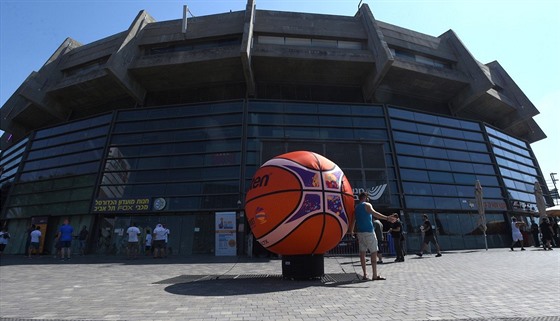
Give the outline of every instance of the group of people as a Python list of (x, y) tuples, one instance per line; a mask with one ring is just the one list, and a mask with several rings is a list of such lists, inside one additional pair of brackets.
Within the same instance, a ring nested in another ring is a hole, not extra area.
[[(402, 231), (403, 227), (398, 214), (384, 215), (376, 211), (368, 201), (368, 197), (367, 193), (363, 192), (358, 195), (359, 201), (355, 208), (355, 216), (354, 220), (350, 225), (349, 232), (354, 238), (357, 234), (360, 257), (360, 261), (363, 273), (362, 280), (369, 280), (366, 267), (366, 254), (368, 250), (371, 254), (372, 280), (386, 280), (377, 273), (377, 263), (383, 263), (381, 255), (379, 251), (379, 243), (383, 238), (383, 225), (378, 219), (388, 221), (390, 225), (389, 231), (394, 241), (396, 256), (395, 262), (404, 262), (404, 254), (403, 245), (404, 237)], [(424, 252), (431, 243), (435, 246), (437, 252), (436, 257), (442, 257), (441, 250), (436, 237), (434, 229), (427, 214), (422, 215), (423, 223), (420, 228), (423, 234), (423, 239), (420, 251), (417, 256), (422, 257)], [(538, 228), (541, 234), (541, 238), (544, 250), (553, 250), (553, 243), (557, 242), (554, 237), (557, 233), (554, 229), (556, 223), (545, 217), (540, 220), (540, 225)], [(520, 241), (522, 251), (524, 251), (523, 238), (520, 228), (526, 224), (513, 216), (511, 226), (513, 243), (510, 250), (514, 251), (514, 246)]]
[[(72, 253), (72, 242), (74, 238), (74, 228), (70, 225), (69, 220), (66, 218), (56, 232), (53, 242), (53, 257), (63, 260), (69, 260)], [(43, 231), (41, 230), (41, 226), (33, 224), (27, 232), (28, 234), (26, 246), (26, 251), (27, 257), (31, 259), (35, 255), (41, 254), (40, 252), (41, 240), (43, 237)], [(77, 237), (80, 242), (80, 254), (85, 254), (86, 241), (88, 237), (89, 233), (86, 226), (84, 226)]]
[[(362, 272), (362, 279), (365, 280), (386, 280), (377, 273), (377, 263), (383, 263), (379, 250), (379, 243), (383, 238), (382, 233), (383, 225), (379, 220), (384, 220), (389, 222), (390, 226), (389, 232), (394, 242), (396, 257), (395, 262), (404, 262), (404, 258), (405, 254), (403, 245), (404, 243), (403, 226), (398, 214), (384, 215), (376, 211), (368, 201), (368, 197), (367, 193), (363, 192), (358, 195), (359, 201), (355, 208), (355, 215), (354, 220), (350, 225), (349, 232), (354, 238), (357, 234)], [(421, 257), (429, 244), (433, 242), (437, 251), (436, 257), (442, 257), (440, 248), (430, 221), (425, 213), (423, 216), (424, 223), (421, 227), (424, 237), (421, 250), (417, 255)], [(372, 275), (371, 279), (368, 276), (366, 266), (366, 254), (368, 250), (371, 255), (371, 261)]]
[[(355, 216), (353, 222), (351, 222), (349, 232), (354, 237), (357, 235), (359, 247), (360, 259), (362, 270), (362, 280), (384, 280), (386, 280), (377, 273), (377, 263), (383, 263), (381, 256), (378, 256), (379, 252), (379, 242), (382, 238), (382, 225), (374, 220), (374, 218), (387, 221), (391, 224), (390, 233), (394, 240), (395, 248), (397, 256), (395, 262), (404, 262), (404, 253), (402, 245), (403, 241), (402, 226), (398, 214), (394, 213), (390, 215), (384, 215), (376, 211), (368, 200), (367, 193), (363, 192), (358, 195), (359, 201), (355, 208)], [(371, 279), (368, 276), (366, 266), (366, 254), (369, 250), (371, 257), (371, 261), (372, 275)]]
[[(157, 224), (152, 233), (149, 229), (146, 229), (145, 246), (145, 254), (149, 256), (153, 248), (153, 258), (160, 258), (167, 257), (168, 253), (168, 237), (171, 231), (162, 224)], [(127, 230), (128, 240), (128, 244), (127, 248), (128, 250), (127, 259), (136, 259), (139, 251), (139, 236), (141, 232), (134, 221)]]
[[(554, 228), (558, 229), (558, 225), (555, 226), (555, 222), (550, 220), (547, 216), (540, 219), (540, 225), (537, 225), (533, 219), (532, 222), (531, 231), (533, 234), (535, 245), (537, 247), (539, 247), (541, 242), (544, 250), (553, 250), (553, 243), (556, 243), (556, 246), (559, 246), (558, 242), (554, 237), (557, 233)], [(521, 230), (526, 226), (525, 222), (514, 217), (512, 217), (511, 227), (513, 243), (512, 243), (510, 248), (512, 252), (517, 243), (520, 243), (521, 251), (525, 251), (524, 244), (524, 239)], [(539, 241), (539, 231), (541, 237)]]

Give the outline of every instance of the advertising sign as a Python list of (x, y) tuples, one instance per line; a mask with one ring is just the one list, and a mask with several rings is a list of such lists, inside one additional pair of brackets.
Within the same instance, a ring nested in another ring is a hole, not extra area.
[(215, 217), (215, 236), (216, 234), (215, 243), (215, 256), (235, 256), (237, 253), (236, 228), (236, 212), (216, 212)]
[(130, 199), (102, 199), (104, 200), (95, 199), (93, 205), (92, 212), (96, 213), (115, 212), (121, 213), (136, 212), (146, 212), (150, 210), (150, 198), (132, 198)]

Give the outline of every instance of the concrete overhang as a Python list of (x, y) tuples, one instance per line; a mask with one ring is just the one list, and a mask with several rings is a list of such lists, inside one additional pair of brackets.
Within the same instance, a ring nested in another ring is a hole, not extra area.
[(462, 73), (453, 70), (431, 67), (420, 64), (395, 59), (392, 65), (382, 79), (378, 88), (390, 92), (398, 94), (421, 98), (421, 99), (441, 103), (447, 102), (459, 91), (468, 86), (469, 82), (467, 78)]
[(505, 132), (515, 137), (520, 137), (526, 140), (530, 143), (533, 143), (543, 139), (547, 138), (546, 134), (542, 130), (536, 122), (532, 119), (527, 119), (527, 120), (520, 122), (513, 126), (507, 129)]
[[(48, 96), (55, 100), (61, 105), (70, 110), (74, 118), (78, 115), (83, 115), (83, 110), (87, 109), (91, 106), (102, 106), (113, 101), (120, 101), (127, 98), (132, 100), (132, 98), (122, 87), (119, 81), (104, 69), (98, 69), (77, 77), (67, 78), (48, 91)], [(108, 110), (99, 110), (100, 113)]]
[(23, 109), (16, 113), (12, 117), (10, 121), (16, 123), (25, 128), (32, 128), (34, 129), (39, 128), (60, 122), (61, 120), (48, 111), (42, 107), (32, 103), (28, 103)]
[(375, 65), (372, 53), (367, 50), (352, 50), (316, 48), (264, 45), (254, 45), (252, 53), (252, 64), (256, 82), (265, 82), (284, 83), (288, 80), (292, 83), (304, 83), (324, 85), (336, 84), (346, 86), (361, 86), (369, 73)]
[(220, 50), (221, 53), (215, 55), (216, 59), (198, 59), (203, 58), (204, 54), (200, 53), (177, 53), (172, 55), (172, 57), (157, 57), (151, 56), (138, 60), (136, 65), (129, 70), (135, 79), (148, 91), (161, 91), (185, 88), (191, 88), (202, 87), (208, 84), (213, 84), (218, 85), (228, 83), (241, 83), (245, 82), (242, 63), (239, 52), (239, 47), (227, 49), (228, 54), (224, 54), (224, 51)]

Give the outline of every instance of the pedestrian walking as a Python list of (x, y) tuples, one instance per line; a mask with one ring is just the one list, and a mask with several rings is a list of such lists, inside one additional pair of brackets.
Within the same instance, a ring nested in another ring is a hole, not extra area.
[(512, 237), (513, 241), (511, 247), (510, 246), (511, 251), (514, 251), (514, 246), (515, 246), (517, 242), (519, 242), (521, 247), (521, 251), (525, 251), (525, 249), (523, 243), (523, 237), (519, 227), (521, 227), (525, 225), (525, 223), (521, 221), (518, 221), (516, 217), (512, 217), (511, 229), (512, 231)]
[(440, 257), (442, 256), (439, 244), (436, 237), (435, 232), (429, 219), (427, 214), (423, 214), (423, 217), (422, 215), (424, 221), (422, 226), (421, 227), (422, 232), (423, 230), (424, 236), (423, 243), (420, 252), (416, 254), (420, 257), (422, 257), (424, 252), (431, 242), (435, 246), (437, 252), (436, 257)]
[(531, 218), (531, 231), (533, 238), (535, 248), (536, 247), (540, 247), (539, 234), (539, 225), (535, 222), (533, 218)]
[(554, 233), (553, 228), (548, 218), (544, 217), (541, 221), (540, 229), (542, 237), (542, 241), (544, 250), (553, 250), (552, 246), (553, 236)]

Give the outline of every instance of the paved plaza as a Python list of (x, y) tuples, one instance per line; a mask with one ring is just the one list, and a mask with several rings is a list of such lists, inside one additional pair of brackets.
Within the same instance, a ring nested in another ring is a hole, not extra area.
[(404, 263), (393, 263), (393, 258), (387, 258), (379, 270), (385, 281), (360, 281), (357, 274), (362, 274), (358, 257), (325, 257), (325, 277), (319, 280), (296, 281), (281, 279), (282, 264), (280, 259), (205, 257), (154, 259), (146, 257), (131, 261), (124, 258), (91, 256), (75, 257), (68, 261), (60, 261), (48, 256), (30, 259), (19, 256), (3, 256), (0, 261), (0, 320), (7, 320), (297, 320), (528, 320), (532, 321), (560, 320), (560, 249), (549, 251), (529, 247), (525, 252), (502, 249), (444, 252), (443, 256), (426, 255), (421, 258), (408, 254)]

